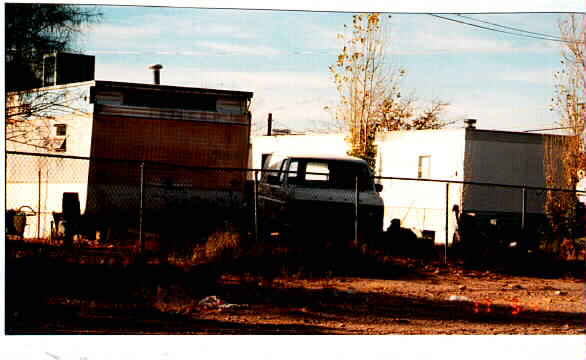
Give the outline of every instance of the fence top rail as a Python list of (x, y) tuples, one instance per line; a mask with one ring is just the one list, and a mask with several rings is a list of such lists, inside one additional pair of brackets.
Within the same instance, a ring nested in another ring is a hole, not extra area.
[[(38, 153), (34, 153), (15, 151), (6, 151), (6, 155), (18, 155), (68, 159), (92, 161), (107, 161), (125, 163), (133, 163), (138, 166), (142, 165), (161, 166), (171, 167), (197, 171), (238, 171), (258, 173), (279, 173), (284, 171), (278, 169), (241, 168), (235, 167), (200, 167), (178, 164), (167, 163), (148, 160), (122, 159), (118, 159), (67, 155)], [(530, 186), (483, 182), (465, 181), (438, 179), (380, 176), (373, 176), (372, 178), (376, 180), (394, 180), (409, 181), (432, 182), (451, 184), (472, 185), (496, 187), (510, 188), (531, 190), (544, 191), (550, 191), (569, 192), (582, 194), (586, 194), (586, 191), (581, 190)], [(311, 173), (309, 174), (324, 175), (320, 173)], [(293, 173), (295, 171), (285, 171)]]
[(464, 181), (453, 180), (437, 179), (416, 178), (400, 177), (374, 176), (375, 179), (384, 180), (396, 180), (411, 181), (432, 182), (436, 182), (450, 184), (473, 185), (496, 187), (512, 188), (519, 189), (533, 190), (544, 191), (556, 191), (565, 192), (582, 193), (586, 193), (586, 191), (580, 190), (567, 189), (557, 188), (539, 187), (523, 185), (516, 185), (484, 182)]
[(120, 159), (97, 157), (90, 157), (67, 155), (23, 152), (15, 151), (6, 151), (6, 155), (16, 155), (31, 156), (79, 160), (94, 161), (115, 162), (136, 164), (138, 166), (142, 165), (161, 166), (180, 168), (190, 170), (228, 171), (269, 171), (267, 170), (249, 168), (229, 167), (211, 167), (195, 166), (162, 162), (147, 160), (125, 159)]

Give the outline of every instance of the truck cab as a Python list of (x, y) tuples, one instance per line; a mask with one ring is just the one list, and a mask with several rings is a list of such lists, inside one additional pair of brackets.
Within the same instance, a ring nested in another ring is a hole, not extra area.
[(299, 241), (319, 235), (322, 240), (333, 242), (344, 242), (355, 238), (355, 229), (356, 200), (358, 194), (358, 227), (360, 238), (367, 241), (382, 232), (384, 207), (379, 193), (383, 186), (374, 183), (372, 174), (365, 160), (353, 157), (343, 156), (271, 154), (265, 162), (258, 188), (258, 200), (261, 231), (284, 235), (293, 241)]

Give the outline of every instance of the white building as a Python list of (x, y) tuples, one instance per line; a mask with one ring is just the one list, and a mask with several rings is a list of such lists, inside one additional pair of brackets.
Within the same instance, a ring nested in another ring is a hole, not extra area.
[[(426, 179), (445, 180), (440, 182), (392, 179), (379, 179), (384, 188), (381, 194), (385, 203), (385, 228), (393, 218), (401, 219), (403, 226), (419, 230), (435, 231), (435, 242), (441, 244), (451, 240), (456, 228), (456, 218), (452, 210), (456, 204), (461, 210), (488, 221), (495, 221), (512, 226), (520, 226), (521, 214), (524, 207), (526, 226), (537, 226), (538, 219), (543, 219), (545, 194), (540, 190), (526, 190), (525, 195), (521, 188), (472, 185), (464, 185), (458, 182), (490, 183), (541, 188), (545, 188), (544, 155), (546, 138), (556, 135), (549, 135), (483, 130), (469, 128), (390, 132), (377, 137), (378, 151), (376, 169), (376, 176), (410, 179)], [(342, 134), (323, 135), (293, 135), (259, 136), (253, 138), (250, 167), (260, 168), (264, 157), (273, 152), (290, 151), (338, 155), (345, 154), (350, 148)], [(448, 180), (455, 182), (446, 186)]]

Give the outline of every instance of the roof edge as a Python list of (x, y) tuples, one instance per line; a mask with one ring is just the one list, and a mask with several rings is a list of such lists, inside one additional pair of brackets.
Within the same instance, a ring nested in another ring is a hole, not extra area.
[(143, 83), (121, 82), (98, 80), (90, 80), (87, 81), (63, 84), (17, 91), (9, 92), (6, 94), (11, 95), (15, 95), (33, 92), (49, 91), (70, 88), (86, 86), (92, 86), (107, 87), (125, 89), (129, 89), (160, 90), (185, 93), (203, 93), (219, 95), (241, 96), (250, 99), (253, 97), (253, 92), (229, 90), (189, 87), (183, 86), (163, 85), (149, 84)]
[(166, 85), (158, 84), (138, 83), (122, 82), (99, 80), (95, 80), (96, 86), (110, 87), (115, 88), (135, 88), (147, 90), (162, 90), (174, 92), (180, 92), (191, 93), (189, 92), (205, 93), (223, 95), (230, 95), (245, 96), (248, 98), (253, 98), (253, 92), (242, 91), (205, 88), (190, 87), (184, 86)]

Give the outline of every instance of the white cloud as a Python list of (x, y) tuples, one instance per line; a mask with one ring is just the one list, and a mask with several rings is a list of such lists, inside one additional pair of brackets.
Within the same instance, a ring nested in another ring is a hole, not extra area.
[[(80, 34), (80, 41), (96, 53), (107, 53), (128, 54), (128, 52), (122, 52), (116, 49), (135, 49), (139, 47), (159, 48), (167, 52), (183, 53), (187, 52), (169, 48), (186, 37), (209, 38), (219, 36), (238, 40), (254, 38), (254, 33), (251, 28), (245, 28), (235, 25), (198, 23), (191, 20), (179, 17), (170, 17), (158, 16), (149, 18), (142, 22), (136, 22), (131, 25), (102, 23), (88, 25), (84, 25)], [(216, 44), (216, 50), (224, 52), (236, 51), (240, 54), (245, 54), (246, 46), (229, 46), (210, 41), (201, 41), (202, 45)], [(259, 46), (258, 49), (274, 54), (276, 50)], [(173, 26), (168, 26), (171, 21)]]
[(102, 23), (88, 25), (82, 33), (83, 33), (97, 41), (101, 41), (105, 42), (112, 41), (116, 41), (139, 40), (146, 39), (153, 36), (158, 36), (161, 32), (160, 28), (151, 24), (139, 25), (141, 26), (133, 25), (121, 25)]
[(485, 92), (480, 92), (472, 96), (462, 96), (454, 99), (447, 108), (444, 114), (445, 118), (449, 120), (457, 120), (457, 127), (467, 118), (473, 118), (478, 120), (477, 127), (483, 129), (491, 129), (516, 131), (531, 130), (551, 127), (556, 122), (556, 114), (552, 112), (548, 111), (548, 104), (547, 99), (542, 99), (542, 103), (538, 99), (526, 97), (522, 94), (514, 95), (497, 94)]
[[(555, 42), (501, 34), (487, 30), (479, 29), (435, 18), (421, 14), (422, 15), (402, 15), (394, 16), (390, 27), (392, 53), (410, 55), (478, 53), (483, 54), (519, 54), (523, 53), (545, 55), (559, 53), (559, 44)], [(544, 24), (548, 26), (556, 22), (549, 16), (542, 18), (536, 15), (508, 14), (506, 19), (483, 16), (474, 16), (496, 23), (511, 24), (523, 29), (539, 30)], [(522, 21), (524, 25), (516, 25)], [(553, 32), (548, 28), (547, 32)], [(449, 18), (456, 18), (454, 15)]]
[[(179, 15), (167, 16), (150, 16), (144, 19), (143, 23), (147, 23), (160, 27), (159, 32), (171, 35), (190, 35), (197, 34), (197, 36), (203, 38), (213, 36), (225, 36), (236, 39), (249, 39), (255, 37), (257, 33), (256, 29), (252, 24), (224, 23), (212, 23), (211, 20), (220, 21), (226, 21), (220, 17), (222, 12), (216, 12), (214, 17), (208, 18), (201, 14), (188, 11)], [(171, 21), (173, 26), (168, 26)]]
[(249, 31), (244, 31), (245, 29), (241, 26), (221, 24), (211, 24), (206, 26), (201, 29), (205, 33), (216, 35), (229, 35), (229, 37), (237, 39), (249, 39), (254, 37), (254, 33)]
[(138, 55), (142, 53), (135, 51), (114, 50), (91, 50), (91, 49), (87, 52), (93, 55)]
[(334, 29), (330, 26), (308, 23), (310, 24), (304, 24), (301, 36), (304, 47), (308, 49), (314, 50), (318, 49), (322, 51), (326, 51), (334, 53), (341, 50), (343, 46), (343, 41), (338, 38), (338, 34), (343, 32), (343, 28), (341, 22), (339, 29)]
[(555, 46), (549, 43), (542, 42), (538, 44), (531, 41), (526, 44), (521, 45), (513, 40), (508, 40), (486, 39), (485, 37), (460, 34), (453, 34), (440, 32), (436, 31), (424, 31), (394, 34), (389, 51), (390, 54), (407, 55), (419, 55), (450, 54), (454, 53), (458, 54), (483, 53), (487, 54), (508, 53), (514, 53), (519, 54), (523, 53), (538, 54), (554, 54), (560, 50)]
[(534, 84), (539, 85), (549, 86), (553, 89), (554, 85), (554, 81), (553, 76), (554, 72), (552, 71), (542, 70), (544, 71), (529, 71), (507, 72), (501, 72), (496, 75), (498, 80), (509, 81), (514, 81), (525, 82)]
[(197, 41), (195, 44), (200, 47), (203, 47), (211, 50), (216, 53), (233, 55), (248, 56), (275, 56), (281, 53), (279, 49), (271, 47), (259, 45), (252, 45), (252, 46), (241, 44), (237, 44), (213, 41)]

